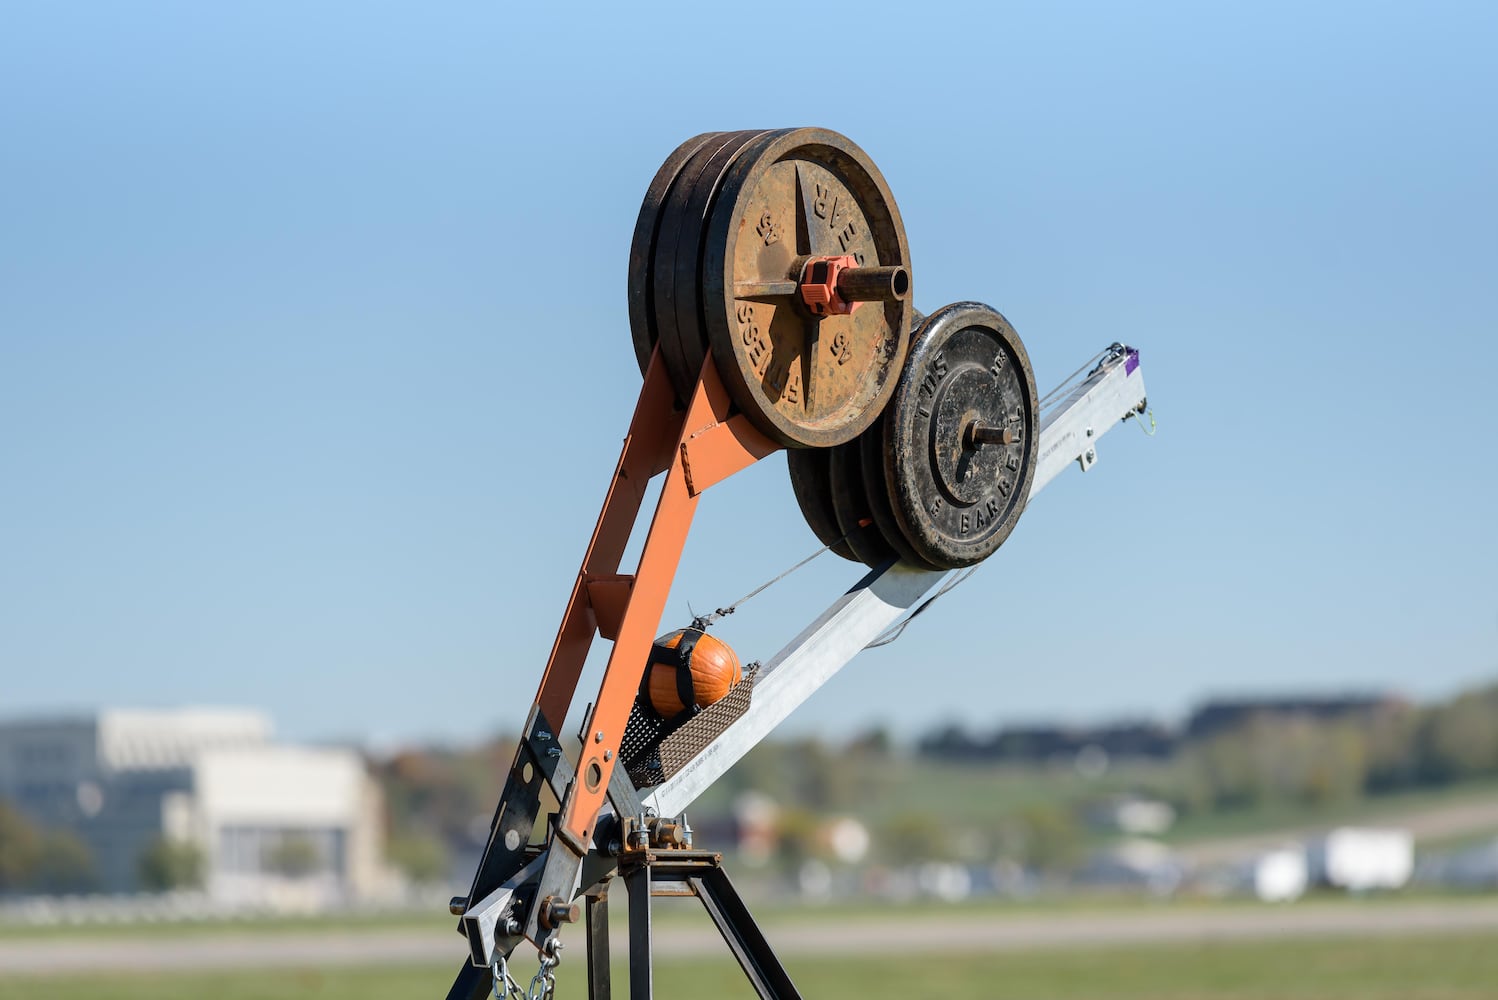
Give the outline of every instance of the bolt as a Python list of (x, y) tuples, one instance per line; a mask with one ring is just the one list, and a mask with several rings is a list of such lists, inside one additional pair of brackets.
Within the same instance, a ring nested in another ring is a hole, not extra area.
[(1012, 429), (986, 426), (975, 420), (967, 425), (963, 434), (963, 443), (964, 447), (971, 449), (983, 444), (994, 444), (1007, 445), (1015, 443), (1017, 436)]
[(595, 743), (600, 743), (604, 740), (604, 735), (603, 731), (596, 731), (594, 737)]
[(606, 762), (613, 760), (613, 750), (605, 750), (603, 758)]
[(449, 911), (452, 915), (461, 916), (465, 913), (468, 907), (468, 901), (467, 897), (455, 896), (450, 899), (449, 906)]
[(630, 847), (635, 849), (648, 848), (650, 840), (650, 831), (646, 821), (645, 813), (641, 813), (639, 817), (631, 822), (626, 839)]
[(578, 904), (561, 899), (554, 896), (549, 896), (543, 902), (540, 922), (544, 928), (552, 928), (561, 923), (574, 923), (580, 918), (580, 908)]
[(505, 936), (514, 936), (519, 934), (521, 930), (519, 922), (513, 916), (500, 921), (496, 929)]
[(655, 846), (671, 848), (685, 846), (680, 826), (675, 823), (662, 821), (653, 829)]

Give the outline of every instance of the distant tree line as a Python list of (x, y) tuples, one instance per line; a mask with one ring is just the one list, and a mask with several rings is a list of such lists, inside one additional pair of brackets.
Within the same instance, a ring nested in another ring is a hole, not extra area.
[(514, 753), (514, 743), (507, 739), (500, 738), (469, 748), (410, 748), (370, 765), (382, 788), (387, 810), (386, 853), (389, 861), (416, 882), (438, 881), (448, 876), (453, 852), (475, 852), (483, 849), (487, 826), (497, 802)]
[(1491, 684), (1424, 707), (1394, 698), (1250, 699), (1209, 703), (1196, 711), (1177, 732), (1144, 722), (1092, 727), (1030, 727), (1003, 729), (989, 736), (975, 735), (957, 726), (944, 726), (919, 739), (918, 752), (941, 759), (1033, 764), (1070, 758), (1093, 746), (1116, 759), (1150, 759), (1174, 762), (1179, 777), (1172, 787), (1155, 789), (1191, 809), (1228, 809), (1274, 802), (1313, 804), (1481, 778), (1498, 777), (1498, 684)]
[(1140, 759), (1168, 759), (1179, 749), (1180, 735), (1162, 724), (1147, 722), (1127, 722), (1100, 726), (1048, 726), (1040, 725), (1003, 728), (989, 735), (972, 733), (960, 725), (948, 724), (919, 738), (917, 751), (928, 756), (952, 760), (1038, 764), (1061, 758), (1070, 758), (1088, 748), (1097, 748), (1115, 758)]
[(1498, 683), (1466, 692), (1448, 701), (1425, 706), (1388, 701), (1379, 710), (1336, 718), (1266, 714), (1188, 745), (1186, 755), (1193, 784), (1189, 791), (1196, 803), (1221, 808), (1275, 801), (1314, 803), (1498, 776)]
[[(1133, 791), (1166, 799), (1185, 812), (1211, 812), (1274, 804), (1312, 806), (1374, 794), (1498, 776), (1498, 683), (1434, 704), (1422, 706), (1392, 698), (1248, 699), (1207, 703), (1177, 729), (1143, 721), (1096, 727), (1024, 727), (977, 735), (958, 726), (942, 726), (918, 740), (914, 757), (903, 753), (887, 731), (875, 728), (844, 742), (808, 737), (762, 743), (729, 771), (694, 807), (694, 823), (707, 841), (725, 842), (731, 801), (746, 790), (768, 793), (781, 807), (779, 860), (790, 866), (825, 849), (817, 840), (820, 818), (842, 814), (869, 815), (876, 858), (942, 857), (954, 845), (939, 801), (899, 803), (892, 795), (915, 762), (956, 762), (1032, 769), (1072, 763), (1087, 748), (1099, 748), (1113, 761), (1145, 761), (1149, 766), (1112, 774), (1104, 784), (1083, 782), (1077, 793)], [(372, 763), (384, 791), (388, 809), (387, 852), (391, 861), (417, 881), (443, 879), (480, 852), (515, 749), (512, 739), (500, 738), (475, 747), (411, 749)], [(1056, 800), (1019, 802), (993, 826), (977, 831), (992, 850), (1036, 869), (1059, 868), (1078, 856), (1083, 838), (1080, 802)], [(543, 801), (538, 829), (556, 804)]]

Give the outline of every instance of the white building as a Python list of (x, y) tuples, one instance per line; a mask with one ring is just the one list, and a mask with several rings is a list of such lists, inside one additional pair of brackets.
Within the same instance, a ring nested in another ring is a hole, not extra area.
[(116, 892), (138, 889), (142, 855), (162, 838), (197, 847), (203, 860), (204, 888), (215, 902), (285, 908), (310, 908), (367, 898), (382, 886), (382, 820), (379, 793), (360, 756), (352, 750), (279, 745), (271, 742), (271, 724), (262, 713), (242, 710), (184, 709), (164, 711), (107, 710), (90, 716), (0, 722), (0, 795), (40, 825), (70, 829), (85, 841), (93, 854), (100, 890)]

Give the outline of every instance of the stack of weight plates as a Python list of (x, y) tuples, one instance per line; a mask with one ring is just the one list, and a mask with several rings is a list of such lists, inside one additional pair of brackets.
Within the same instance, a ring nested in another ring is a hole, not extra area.
[(650, 183), (637, 223), (630, 254), (629, 307), (635, 351), (643, 373), (658, 353), (681, 403), (690, 401), (706, 363), (713, 364), (740, 412), (787, 451), (791, 481), (805, 518), (817, 537), (843, 557), (878, 567), (896, 559), (936, 570), (971, 565), (987, 557), (1007, 539), (1026, 503), (1037, 460), (1038, 400), (1028, 355), (1014, 330), (998, 312), (977, 302), (956, 303), (919, 320), (911, 304), (908, 245), (898, 209), (882, 176), (863, 151), (837, 132), (807, 128), (702, 134), (676, 148)]
[[(629, 297), (632, 334), (642, 373), (657, 345), (680, 399), (687, 401), (709, 354), (739, 409), (766, 435), (788, 447), (826, 447), (850, 441), (874, 421), (892, 393), (908, 347), (911, 315), (907, 241), (898, 210), (880, 173), (861, 149), (842, 136), (821, 128), (708, 133), (685, 142), (666, 161), (650, 185), (638, 220), (630, 254)], [(808, 259), (852, 257), (860, 268), (899, 273), (888, 295), (841, 315), (814, 316), (800, 301), (799, 280)]]
[(899, 558), (921, 567), (943, 569), (972, 565), (992, 554), (1011, 533), (1028, 497), (1036, 462), (1037, 393), (1028, 356), (1016, 333), (1001, 315), (981, 303), (967, 302), (943, 307), (921, 322), (891, 402), (876, 421), (853, 441), (830, 449), (798, 450), (787, 454), (791, 481), (807, 523), (838, 555), (876, 567)]

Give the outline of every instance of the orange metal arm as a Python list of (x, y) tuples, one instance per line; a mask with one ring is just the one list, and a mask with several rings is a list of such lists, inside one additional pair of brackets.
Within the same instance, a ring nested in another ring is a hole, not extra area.
[[(779, 448), (741, 416), (731, 416), (731, 400), (711, 360), (706, 361), (685, 414), (676, 409), (669, 379), (658, 348), (652, 358), (619, 463), (576, 582), (535, 702), (553, 726), (562, 726), (596, 631), (616, 640), (585, 731), (587, 735), (575, 782), (563, 805), (557, 830), (575, 851), (584, 850), (606, 795), (630, 711), (702, 491)], [(667, 474), (634, 577), (619, 574), (619, 564), (640, 510), (649, 479), (664, 469)]]
[(598, 521), (581, 566), (535, 700), (544, 715), (555, 727), (563, 725), (598, 624), (589, 595), (589, 579), (616, 575), (651, 478), (669, 465), (672, 459), (671, 442), (680, 436), (684, 415), (675, 408), (674, 393), (658, 348), (650, 362), (627, 436)]

